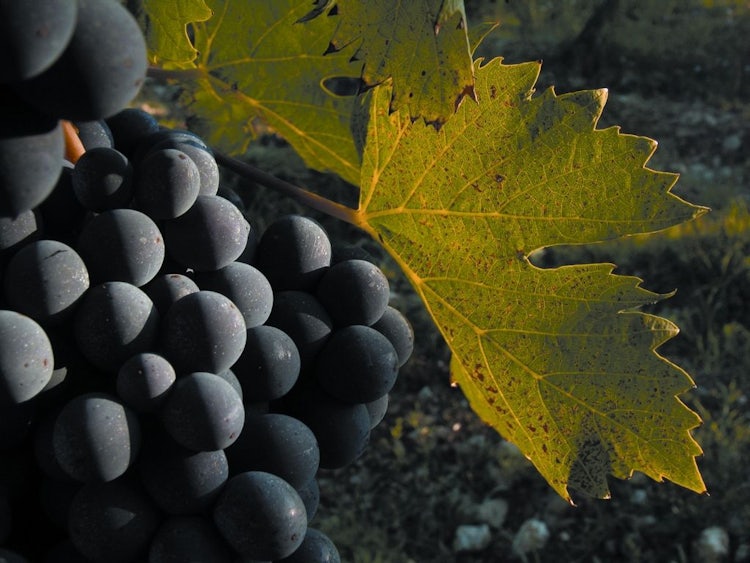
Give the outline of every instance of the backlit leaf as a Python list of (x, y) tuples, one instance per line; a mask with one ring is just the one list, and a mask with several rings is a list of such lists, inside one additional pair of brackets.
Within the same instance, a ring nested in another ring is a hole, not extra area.
[(197, 52), (191, 43), (187, 31), (187, 25), (196, 22), (208, 20), (212, 16), (212, 12), (203, 0), (174, 0), (168, 4), (161, 0), (143, 0), (138, 15), (142, 21), (148, 46), (148, 53), (150, 64), (159, 65), (165, 68), (189, 68), (197, 56)]
[[(190, 125), (212, 145), (228, 152), (242, 152), (261, 129), (270, 127), (286, 139), (311, 168), (331, 171), (354, 183), (358, 181), (360, 163), (350, 129), (353, 98), (333, 95), (325, 88), (325, 80), (337, 77), (358, 78), (361, 65), (349, 61), (353, 52), (345, 49), (338, 53), (324, 54), (335, 28), (332, 18), (318, 18), (306, 23), (296, 23), (310, 8), (309, 0), (289, 0), (233, 2), (228, 0), (208, 0), (207, 4), (214, 14), (211, 19), (193, 24), (193, 44), (199, 54), (188, 70), (178, 77), (185, 90), (183, 100), (191, 116)], [(165, 0), (152, 0), (165, 7), (170, 3)]]
[(367, 86), (373, 86), (391, 78), (393, 86), (390, 107), (392, 111), (407, 107), (412, 118), (420, 117), (428, 122), (441, 124), (452, 115), (458, 104), (467, 96), (471, 98), (474, 94), (473, 62), (466, 27), (466, 17), (463, 0), (416, 0), (405, 2), (398, 0), (322, 0), (312, 14), (326, 14), (338, 24), (331, 41), (332, 48), (337, 50), (356, 46), (355, 57), (363, 62), (362, 79)]
[(669, 193), (677, 176), (648, 169), (646, 163), (657, 146), (651, 139), (623, 134), (617, 128), (595, 129), (607, 97), (604, 90), (558, 95), (551, 90), (531, 96), (539, 71), (538, 63), (504, 66), (498, 58), (475, 70), (478, 103), (466, 102), (438, 132), (401, 112), (390, 113), (391, 92), (385, 86), (373, 89), (363, 158), (359, 223), (392, 254), (414, 286), (453, 352), (452, 379), (461, 387), (476, 412), (505, 438), (515, 443), (559, 494), (570, 501), (572, 491), (608, 497), (607, 475), (626, 478), (638, 470), (657, 480), (667, 479), (696, 492), (706, 491), (694, 458), (702, 452), (689, 432), (701, 421), (677, 396), (694, 386), (688, 374), (656, 353), (658, 346), (678, 332), (672, 322), (635, 310), (662, 297), (643, 289), (638, 278), (612, 274), (613, 265), (599, 264), (540, 269), (529, 262), (530, 253), (551, 245), (585, 243), (662, 229), (693, 218), (704, 211)]

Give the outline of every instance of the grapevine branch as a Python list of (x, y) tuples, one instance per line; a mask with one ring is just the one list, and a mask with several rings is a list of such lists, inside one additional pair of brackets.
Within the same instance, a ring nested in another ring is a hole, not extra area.
[(282, 193), (311, 208), (354, 225), (359, 225), (359, 215), (357, 210), (341, 204), (285, 181), (254, 166), (221, 153), (214, 153), (217, 163), (239, 175)]

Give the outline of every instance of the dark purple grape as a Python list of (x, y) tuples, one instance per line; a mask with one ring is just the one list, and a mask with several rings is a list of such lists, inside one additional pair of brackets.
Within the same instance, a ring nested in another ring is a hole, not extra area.
[(124, 361), (137, 353), (151, 351), (158, 335), (159, 319), (156, 309), (146, 294), (138, 288), (128, 283), (115, 281), (106, 283), (90, 288), (81, 301), (75, 313), (73, 323), (74, 336), (78, 347), (88, 361), (104, 371), (116, 372)]
[(325, 308), (336, 326), (359, 325), (371, 325), (380, 318), (388, 305), (390, 290), (388, 280), (379, 268), (370, 262), (362, 260), (345, 260), (330, 267), (321, 278), (316, 287), (316, 297)]
[(260, 237), (255, 257), (257, 266), (266, 276), (276, 291), (291, 290), (311, 290), (331, 263), (331, 243), (323, 227), (313, 219), (297, 215), (287, 215), (272, 222)]
[(144, 37), (136, 20), (121, 3), (108, 0), (78, 0), (77, 19), (73, 35), (63, 52), (49, 68), (32, 78), (15, 84), (17, 90), (25, 100), (40, 110), (54, 116), (75, 121), (87, 121), (106, 118), (126, 107), (139, 91), (144, 81), (148, 64)]
[(200, 178), (200, 184), (199, 191), (200, 195), (217, 195), (219, 190), (220, 176), (219, 168), (213, 155), (203, 142), (199, 140), (180, 139), (176, 137), (172, 137), (164, 140), (154, 146), (151, 150), (176, 149), (184, 153), (196, 164)]
[(183, 563), (189, 561), (212, 563), (235, 563), (235, 555), (210, 521), (200, 516), (171, 516), (164, 521), (153, 538), (149, 549), (148, 563)]
[(229, 298), (238, 308), (243, 315), (247, 329), (263, 325), (270, 315), (273, 305), (273, 291), (266, 277), (258, 270), (251, 265), (240, 262), (233, 262), (219, 270), (208, 272), (200, 272), (196, 274), (195, 280), (201, 289), (214, 291), (222, 294)]
[(178, 374), (196, 371), (218, 373), (228, 369), (236, 362), (245, 347), (247, 336), (243, 316), (230, 299), (218, 293), (210, 291), (199, 291), (187, 295), (173, 304), (163, 319), (161, 331), (161, 346), (163, 354), (172, 364)]
[(381, 318), (371, 326), (387, 337), (396, 350), (398, 357), (398, 364), (400, 368), (407, 362), (413, 352), (414, 344), (414, 333), (411, 325), (406, 317), (398, 310), (388, 305)]
[(294, 385), (300, 373), (300, 355), (294, 342), (283, 330), (267, 325), (263, 325), (248, 329), (246, 345), (240, 357), (234, 365), (233, 370), (242, 385), (245, 401), (253, 403), (275, 400), (285, 395)]
[(217, 498), (229, 476), (229, 469), (225, 452), (220, 450), (198, 452), (180, 446), (169, 436), (161, 432), (157, 432), (147, 437), (147, 442), (138, 464), (138, 472), (147, 491), (156, 504), (168, 514), (197, 514), (209, 508)]
[(318, 510), (320, 499), (320, 489), (317, 477), (313, 477), (308, 483), (297, 489), (297, 491), (304, 503), (307, 514), (308, 522), (312, 521)]
[(11, 310), (0, 310), (0, 403), (19, 403), (29, 400), (42, 391), (51, 378), (54, 364), (53, 350), (48, 336), (39, 324), (29, 317)]
[(232, 370), (228, 369), (216, 374), (217, 375), (228, 383), (233, 388), (242, 401), (244, 394), (241, 383)]
[(22, 246), (40, 238), (41, 229), (40, 218), (37, 210), (27, 210), (15, 216), (0, 216), (0, 256), (6, 257), (11, 255)]
[(120, 151), (131, 156), (136, 147), (142, 140), (159, 131), (160, 127), (155, 117), (142, 109), (136, 108), (126, 108), (119, 111), (106, 119), (106, 123), (110, 130), (114, 141), (114, 146)]
[(150, 281), (143, 289), (153, 302), (162, 317), (164, 316), (172, 305), (181, 298), (189, 294), (199, 291), (198, 285), (190, 278), (181, 274), (162, 274)]
[(327, 394), (312, 381), (311, 384), (300, 390), (295, 389), (290, 397), (275, 409), (300, 419), (312, 430), (317, 439), (320, 453), (320, 467), (324, 469), (335, 469), (344, 467), (357, 459), (364, 451), (369, 441), (370, 431), (370, 418), (367, 408), (361, 403), (356, 404), (346, 403)]
[(78, 200), (86, 209), (96, 212), (126, 207), (134, 194), (133, 177), (133, 169), (127, 157), (113, 148), (101, 147), (88, 150), (78, 159), (73, 170), (71, 179), (75, 195)]
[(77, 249), (87, 266), (93, 283), (120, 281), (139, 287), (146, 284), (156, 276), (162, 265), (165, 254), (164, 240), (158, 227), (147, 215), (132, 209), (115, 209), (98, 214), (87, 223), (78, 240)]
[(226, 450), (232, 474), (248, 471), (264, 471), (279, 476), (295, 488), (301, 488), (314, 478), (319, 466), (319, 452), (315, 435), (302, 421), (284, 414), (271, 413), (263, 415), (247, 416), (240, 438)]
[(176, 377), (175, 371), (171, 364), (164, 358), (154, 353), (144, 352), (135, 355), (122, 364), (118, 372), (116, 382), (117, 394), (128, 406), (141, 413), (154, 412), (163, 402)]
[(278, 560), (279, 563), (340, 563), (341, 559), (338, 550), (332, 540), (325, 534), (317, 529), (308, 527), (303, 542), (295, 552), (288, 557)]
[(54, 240), (40, 240), (27, 245), (15, 254), (6, 267), (4, 274), (4, 289), (6, 300), (11, 308), (32, 318), (44, 326), (51, 326), (59, 324), (69, 318), (75, 306), (89, 287), (89, 277), (87, 269), (81, 257), (71, 247)]
[(298, 493), (286, 481), (270, 473), (251, 471), (236, 475), (228, 481), (213, 510), (213, 519), (220, 533), (230, 545), (235, 550), (243, 556), (261, 560), (276, 560), (287, 556), (294, 552), (303, 541), (307, 525), (307, 520), (305, 507)]
[(0, 85), (0, 216), (15, 216), (38, 206), (53, 190), (62, 171), (64, 152), (64, 139), (62, 129), (57, 119), (42, 115), (28, 107), (6, 88)]
[(307, 292), (299, 291), (283, 291), (275, 294), (273, 309), (266, 324), (278, 328), (286, 333), (291, 337), (298, 349), (303, 369), (310, 365), (329, 337), (332, 330), (332, 322), (327, 312), (315, 297)]
[(245, 413), (242, 401), (230, 384), (215, 374), (203, 372), (196, 372), (179, 377), (173, 386), (161, 410), (161, 415), (164, 427), (171, 437), (182, 446), (197, 451), (212, 451), (226, 448), (239, 438), (245, 419)]
[(227, 200), (218, 196), (208, 196), (200, 195), (190, 209), (179, 217), (164, 222), (163, 230), (169, 252), (174, 259), (187, 267), (198, 271), (217, 270), (228, 265), (239, 257), (245, 248), (251, 227), (238, 209)]
[(106, 563), (126, 563), (146, 560), (149, 544), (160, 523), (160, 516), (156, 508), (136, 480), (125, 477), (105, 483), (90, 483), (83, 486), (73, 499), (70, 507), (68, 521), (68, 530), (73, 546), (91, 561)]
[(107, 124), (104, 120), (95, 120), (91, 121), (79, 121), (72, 123), (77, 130), (78, 136), (86, 151), (101, 147), (114, 148), (114, 139), (112, 133)]
[(373, 429), (382, 421), (386, 414), (389, 402), (389, 395), (385, 394), (379, 398), (369, 402), (365, 403), (370, 419), (370, 428)]
[(89, 393), (74, 398), (65, 405), (55, 420), (52, 438), (55, 457), (61, 468), (71, 477), (82, 482), (102, 482), (111, 481), (124, 474), (136, 458), (140, 447), (140, 427), (136, 414), (114, 397), (100, 393)]
[(27, 0), (23, 2), (8, 1), (0, 3), (0, 82), (14, 82), (31, 78), (46, 70), (61, 55), (71, 38), (75, 29), (77, 4), (68, 0)]
[(398, 358), (395, 350), (389, 340), (382, 334), (373, 328), (361, 325), (352, 325), (335, 330), (317, 356), (315, 367), (315, 375), (322, 388), (331, 395), (343, 401), (351, 403), (368, 403), (388, 393), (395, 383), (398, 373)]
[(191, 158), (181, 150), (169, 149), (151, 151), (137, 164), (136, 171), (134, 202), (136, 208), (142, 211), (155, 220), (172, 219), (180, 216), (190, 209), (199, 194), (200, 184), (200, 177), (198, 168)]

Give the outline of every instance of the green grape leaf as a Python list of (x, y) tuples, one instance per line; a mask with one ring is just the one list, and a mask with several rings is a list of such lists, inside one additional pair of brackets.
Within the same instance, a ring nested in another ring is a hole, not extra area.
[(196, 57), (198, 53), (191, 43), (187, 31), (187, 25), (196, 22), (206, 21), (212, 16), (212, 12), (203, 0), (175, 0), (168, 3), (160, 0), (142, 0), (141, 4), (136, 13), (144, 29), (148, 47), (148, 55), (150, 64), (172, 69), (183, 68), (189, 68)]
[(331, 40), (331, 48), (335, 51), (356, 45), (355, 57), (364, 63), (361, 77), (366, 86), (370, 87), (391, 79), (393, 84), (389, 110), (394, 111), (406, 106), (413, 119), (421, 117), (429, 123), (440, 125), (448, 119), (466, 96), (474, 98), (474, 72), (463, 0), (412, 0), (408, 2), (397, 0), (320, 0), (315, 8), (304, 19), (326, 19), (318, 16), (324, 13), (339, 23)]
[(605, 89), (558, 95), (551, 89), (533, 96), (539, 64), (503, 65), (498, 58), (476, 69), (478, 103), (468, 102), (438, 131), (391, 109), (388, 86), (373, 88), (363, 162), (358, 223), (389, 250), (420, 296), (452, 351), (452, 379), (461, 387), (477, 414), (522, 450), (557, 493), (571, 501), (571, 491), (606, 498), (609, 494), (607, 477), (628, 478), (636, 470), (658, 481), (666, 479), (699, 493), (706, 490), (694, 459), (702, 452), (690, 433), (701, 421), (677, 396), (694, 386), (687, 373), (658, 354), (657, 347), (678, 332), (670, 321), (636, 310), (663, 297), (643, 289), (636, 277), (615, 275), (611, 264), (585, 264), (543, 269), (530, 263), (530, 253), (553, 245), (586, 243), (657, 230), (691, 219), (704, 211), (670, 193), (677, 175), (650, 170), (646, 165), (657, 144), (648, 138), (623, 134), (617, 128), (595, 129), (607, 98)]
[[(228, 0), (208, 0), (207, 4), (214, 14), (210, 20), (192, 23), (193, 43), (199, 54), (188, 70), (172, 74), (179, 79), (191, 128), (204, 137), (209, 144), (230, 153), (242, 152), (259, 132), (271, 128), (288, 141), (311, 168), (331, 171), (355, 184), (359, 179), (360, 158), (349, 130), (354, 97), (333, 95), (324, 85), (329, 78), (358, 79), (361, 64), (349, 61), (353, 53), (345, 49), (337, 53), (325, 53), (336, 24), (329, 18), (319, 18), (307, 23), (296, 23), (309, 9), (309, 0), (285, 0), (245, 2), (232, 2)], [(151, 0), (166, 7), (172, 0)]]

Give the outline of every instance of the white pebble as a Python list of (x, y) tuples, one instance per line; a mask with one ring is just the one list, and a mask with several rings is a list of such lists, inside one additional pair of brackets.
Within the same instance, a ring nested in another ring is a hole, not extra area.
[(512, 542), (512, 548), (515, 553), (522, 556), (530, 552), (543, 548), (549, 538), (550, 534), (549, 530), (544, 521), (532, 518), (525, 521), (518, 530)]
[(490, 528), (486, 523), (479, 525), (461, 525), (456, 528), (453, 544), (453, 548), (454, 552), (475, 552), (480, 551), (489, 545), (491, 538)]

